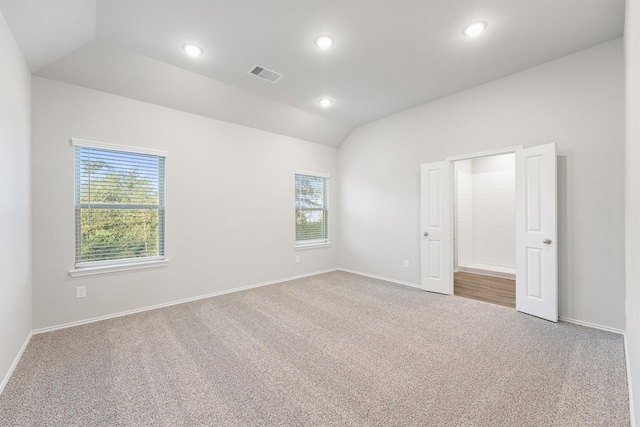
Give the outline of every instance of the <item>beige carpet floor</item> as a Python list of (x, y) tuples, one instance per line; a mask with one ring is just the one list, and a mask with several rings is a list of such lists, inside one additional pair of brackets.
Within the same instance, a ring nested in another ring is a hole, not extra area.
[(343, 272), (335, 272), (34, 336), (0, 399), (0, 426), (15, 426), (459, 426), (626, 426), (630, 424), (623, 339), (620, 335), (564, 323), (555, 324), (502, 307), (453, 296), (443, 296)]

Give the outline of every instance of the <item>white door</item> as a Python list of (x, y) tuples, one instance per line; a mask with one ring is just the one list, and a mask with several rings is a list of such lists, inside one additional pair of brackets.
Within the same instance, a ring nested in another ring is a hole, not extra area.
[(421, 244), (421, 286), (423, 290), (446, 294), (452, 294), (452, 267), (451, 244), (452, 235), (451, 231), (450, 172), (450, 163), (446, 161), (421, 165), (421, 225), (422, 229)]
[(516, 153), (516, 310), (555, 322), (558, 320), (557, 246), (556, 175), (556, 150), (555, 143), (515, 151)]

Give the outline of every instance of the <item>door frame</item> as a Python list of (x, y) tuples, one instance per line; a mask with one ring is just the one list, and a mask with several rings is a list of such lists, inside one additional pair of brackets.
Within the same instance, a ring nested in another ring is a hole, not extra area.
[(503, 154), (515, 154), (516, 151), (524, 149), (524, 145), (515, 145), (511, 147), (500, 148), (495, 150), (482, 151), (475, 153), (465, 154), (458, 156), (447, 157), (445, 161), (449, 162), (449, 166), (451, 189), (450, 211), (453, 216), (451, 223), (451, 235), (448, 240), (451, 241), (451, 282), (450, 286), (451, 290), (449, 295), (453, 295), (453, 275), (456, 271), (457, 257), (458, 239), (456, 239), (456, 225), (457, 214), (455, 202), (456, 189), (456, 180), (454, 163), (460, 160), (470, 160), (484, 157), (499, 156)]
[(450, 245), (451, 275), (449, 286), (449, 294), (453, 296), (454, 288), (454, 273), (456, 269), (456, 255), (457, 241), (455, 238), (455, 207), (455, 198), (456, 184), (454, 162), (462, 160), (468, 160), (476, 158), (487, 157), (506, 154), (514, 154), (519, 150), (525, 149), (523, 145), (520, 145), (479, 152), (462, 155), (447, 157), (444, 161), (449, 162), (450, 168), (450, 189), (451, 195), (449, 203), (450, 203), (451, 223), (449, 240), (452, 244)]
[[(558, 322), (557, 237), (557, 146), (554, 142), (526, 148), (519, 146), (449, 157), (444, 161), (421, 165), (421, 180), (424, 188), (424, 169), (430, 165), (439, 170), (449, 170), (448, 183), (441, 187), (441, 193), (448, 187), (450, 195), (456, 194), (456, 185), (454, 161), (514, 153), (516, 158), (516, 187), (524, 185), (525, 192), (519, 200), (516, 194), (516, 310), (554, 322)], [(437, 261), (440, 269), (447, 269), (449, 273), (441, 281), (438, 290), (431, 291), (450, 295), (454, 293), (455, 249), (454, 238), (455, 234), (453, 225), (438, 236), (442, 243), (448, 234), (449, 247), (445, 249), (448, 259), (439, 258), (445, 262)], [(449, 211), (447, 215), (451, 224), (455, 223), (455, 197), (447, 195), (448, 199), (443, 206), (448, 205)], [(531, 230), (524, 228), (517, 222), (525, 218), (531, 222)], [(422, 273), (421, 288), (425, 290), (431, 290), (425, 281), (426, 274)], [(421, 202), (421, 220), (423, 228), (425, 223), (425, 205)], [(521, 244), (527, 250), (526, 254), (518, 250)], [(424, 189), (421, 189), (421, 198), (425, 197)], [(553, 170), (552, 178), (549, 182), (550, 175), (546, 175)], [(551, 292), (556, 296), (544, 297)], [(519, 305), (519, 296), (524, 298)], [(424, 237), (428, 236), (428, 232), (423, 232)], [(554, 157), (550, 159), (551, 151)], [(547, 172), (541, 171), (543, 167)], [(532, 162), (526, 161), (533, 158)]]

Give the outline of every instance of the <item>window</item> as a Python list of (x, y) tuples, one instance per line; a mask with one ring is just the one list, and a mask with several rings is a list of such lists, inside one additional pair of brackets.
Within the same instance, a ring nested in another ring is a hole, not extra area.
[(156, 151), (74, 139), (72, 143), (75, 147), (75, 223), (76, 235), (75, 268), (100, 267), (163, 260), (165, 253), (165, 193), (164, 165), (166, 153)]
[(310, 245), (328, 243), (328, 175), (302, 172), (295, 172), (295, 212), (296, 234), (296, 246)]

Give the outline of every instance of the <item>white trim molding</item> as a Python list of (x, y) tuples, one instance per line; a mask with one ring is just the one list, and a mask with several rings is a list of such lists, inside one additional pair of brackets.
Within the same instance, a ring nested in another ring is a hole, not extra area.
[(297, 250), (302, 250), (318, 248), (327, 247), (331, 247), (331, 242), (326, 241), (326, 242), (313, 243), (307, 244), (298, 244), (294, 245), (294, 249)]
[[(569, 318), (560, 316), (559, 321), (566, 322), (601, 330), (618, 334), (625, 335), (625, 331), (620, 329), (604, 326), (592, 323)], [(415, 288), (417, 289), (421, 289), (420, 285), (408, 282), (405, 282), (385, 277), (374, 275), (352, 270), (347, 269), (343, 268), (339, 268), (336, 270), (368, 277)]]
[(559, 321), (575, 324), (588, 327), (605, 331), (619, 334), (624, 335), (626, 331), (619, 329), (610, 327), (596, 324), (584, 321), (582, 321), (565, 317), (559, 316)]
[(635, 417), (635, 413), (633, 387), (630, 369), (631, 366), (629, 358), (627, 336), (625, 332), (624, 339), (624, 343), (625, 357), (627, 377), (628, 389), (629, 408), (630, 414), (631, 427), (636, 427)]
[(152, 268), (163, 267), (167, 267), (170, 260), (166, 259), (158, 260), (136, 262), (89, 267), (80, 268), (69, 270), (69, 275), (72, 277), (81, 277), (85, 276), (102, 274)]
[(167, 151), (147, 148), (122, 145), (104, 142), (87, 140), (76, 138), (71, 138), (70, 142), (72, 146), (88, 147), (109, 150), (152, 155), (167, 158)]
[(22, 346), (16, 356), (8, 371), (0, 384), (0, 395), (1, 395), (5, 387), (8, 383), (24, 352), (30, 341), (32, 336), (33, 336), (33, 332), (29, 332), (29, 333)]
[(418, 289), (421, 289), (420, 285), (408, 282), (401, 281), (385, 277), (369, 274), (357, 271), (347, 269), (343, 268), (339, 268), (336, 270), (358, 275), (359, 275), (389, 282)]
[(297, 170), (294, 170), (294, 174), (299, 175), (304, 175), (313, 176), (330, 179), (330, 175), (326, 173), (315, 172), (300, 170), (295, 169)]
[(508, 147), (500, 149), (491, 150), (482, 152), (468, 154), (456, 156), (448, 157), (444, 160), (451, 162), (452, 161), (465, 160), (474, 158), (491, 156), (495, 155), (506, 154), (515, 152), (524, 148), (521, 144), (518, 146)]
[(33, 334), (39, 334), (48, 332), (96, 322), (100, 321), (129, 315), (171, 306), (190, 302), (213, 297), (270, 285), (322, 274), (335, 271), (338, 269), (328, 269), (307, 274), (299, 275), (281, 279), (225, 290), (188, 298), (168, 302), (125, 311), (63, 324), (33, 330)]

